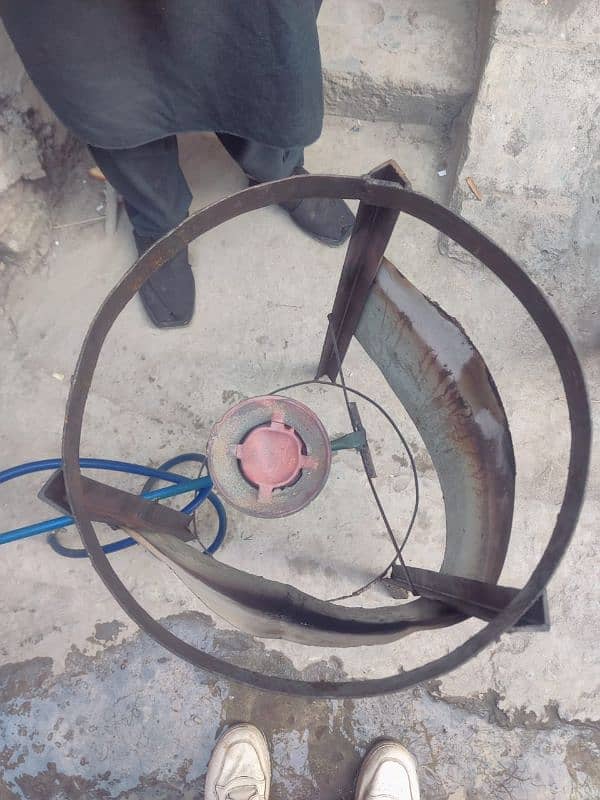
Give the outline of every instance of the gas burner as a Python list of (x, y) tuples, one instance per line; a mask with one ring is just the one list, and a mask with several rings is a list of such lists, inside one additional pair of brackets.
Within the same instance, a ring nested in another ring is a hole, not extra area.
[(252, 516), (275, 518), (296, 513), (313, 501), (325, 486), (331, 465), (331, 447), (326, 431), (318, 417), (305, 405), (293, 399), (277, 396), (262, 396), (242, 401), (230, 409), (213, 428), (209, 438), (207, 455), (210, 475), (219, 494), (237, 509)]

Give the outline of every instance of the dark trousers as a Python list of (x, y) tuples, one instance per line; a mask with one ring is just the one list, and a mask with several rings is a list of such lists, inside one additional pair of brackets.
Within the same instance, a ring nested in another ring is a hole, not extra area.
[[(90, 146), (90, 150), (95, 160), (107, 179), (123, 198), (125, 207), (135, 232), (140, 237), (156, 239), (167, 233), (187, 216), (192, 198), (190, 190), (179, 164), (177, 139), (175, 135), (134, 148), (109, 150)], [(249, 177), (261, 182), (287, 177), (292, 174), (293, 170), (303, 164), (303, 147), (286, 150), (259, 144), (230, 134), (217, 134), (224, 147)]]

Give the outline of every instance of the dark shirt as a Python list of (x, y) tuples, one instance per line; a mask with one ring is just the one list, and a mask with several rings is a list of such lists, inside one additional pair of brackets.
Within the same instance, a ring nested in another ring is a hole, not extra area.
[(86, 143), (105, 148), (129, 148), (178, 132), (201, 130), (227, 132), (268, 145), (285, 148), (308, 145), (320, 136), (323, 112), (322, 81), (316, 19), (316, 0), (0, 0), (0, 15), (35, 85), (62, 122)]

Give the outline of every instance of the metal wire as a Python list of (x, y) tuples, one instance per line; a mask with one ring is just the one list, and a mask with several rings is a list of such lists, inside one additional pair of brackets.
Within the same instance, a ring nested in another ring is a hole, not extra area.
[[(201, 478), (204, 472), (207, 468), (207, 459), (205, 455), (200, 453), (185, 453), (174, 458), (162, 465), (162, 469), (169, 469), (182, 463), (195, 462), (200, 463), (200, 468), (197, 475), (197, 479)], [(207, 551), (207, 547), (200, 537), (198, 532), (197, 517), (199, 505), (193, 508), (191, 524), (191, 530), (199, 544), (201, 545), (204, 551)], [(153, 478), (149, 478), (146, 482), (143, 488), (143, 492), (149, 491), (155, 484), (157, 479)]]
[[(402, 551), (397, 541), (374, 483), (374, 482), (363, 461), (363, 468), (374, 499), (389, 537), (396, 551), (397, 557), (406, 575), (407, 581), (412, 594), (415, 595), (415, 589), (408, 569), (402, 555)], [(349, 398), (346, 385), (336, 336), (332, 322), (332, 315), (328, 315), (329, 326), (328, 330), (330, 334), (336, 359), (340, 382), (343, 388), (344, 397), (349, 417), (352, 423), (352, 416)]]
[(397, 555), (394, 558), (383, 571), (358, 589), (347, 595), (330, 599), (329, 603), (351, 598), (360, 595), (372, 585), (386, 576), (395, 563), (399, 560), (403, 567), (412, 593), (414, 594), (414, 586), (403, 558), (402, 553), (413, 530), (420, 504), (420, 493), (418, 473), (413, 454), (407, 441), (396, 423), (387, 411), (372, 398), (362, 392), (347, 385), (345, 381), (339, 360), (339, 352), (335, 338), (333, 338), (340, 377), (340, 383), (325, 381), (314, 379), (299, 382), (275, 389), (270, 394), (276, 394), (309, 385), (317, 385), (329, 388), (335, 388), (343, 391), (347, 408), (349, 401), (348, 395), (352, 394), (364, 400), (370, 404), (386, 418), (399, 438), (408, 457), (413, 477), (415, 499), (412, 514), (405, 535), (399, 545), (388, 519), (372, 479), (367, 475), (370, 487)]

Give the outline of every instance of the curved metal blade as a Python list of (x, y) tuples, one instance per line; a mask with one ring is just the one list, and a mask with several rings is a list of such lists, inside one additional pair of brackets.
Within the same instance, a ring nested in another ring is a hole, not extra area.
[(509, 545), (515, 494), (515, 460), (509, 427), (498, 391), (483, 359), (459, 323), (415, 288), (388, 260), (384, 259), (365, 306), (356, 334), (358, 341), (376, 364), (412, 419), (433, 461), (443, 494), (446, 519), (446, 546), (441, 571), (454, 575), (494, 583), (499, 579)]
[(239, 629), (259, 637), (283, 639), (307, 645), (336, 646), (341, 647), (376, 644), (395, 640), (410, 630), (441, 625), (438, 602), (424, 600), (406, 607), (407, 611), (412, 608), (403, 620), (397, 620), (398, 606), (370, 609), (348, 608), (315, 598), (289, 585), (270, 580), (227, 566), (172, 536), (162, 534), (129, 530), (128, 533), (150, 552), (168, 565), (173, 571), (207, 607)]

